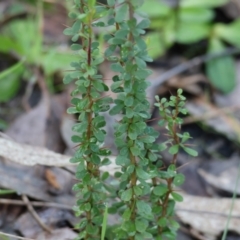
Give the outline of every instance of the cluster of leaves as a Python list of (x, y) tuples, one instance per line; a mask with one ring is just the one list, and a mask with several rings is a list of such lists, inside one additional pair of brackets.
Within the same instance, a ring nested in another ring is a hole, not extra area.
[[(66, 65), (73, 59), (73, 56), (65, 52), (61, 52), (53, 46), (46, 46), (43, 42), (42, 24), (43, 18), (43, 9), (42, 0), (38, 0), (37, 13), (36, 17), (29, 17), (26, 19), (19, 20), (14, 20), (6, 24), (3, 28), (0, 34), (0, 53), (3, 54), (9, 55), (16, 59), (18, 62), (0, 73), (0, 102), (6, 102), (16, 95), (20, 86), (20, 80), (22, 77), (28, 81), (35, 81), (37, 77), (35, 73), (36, 68), (42, 68), (44, 75), (44, 77), (47, 81), (48, 85), (51, 90), (54, 90), (52, 77), (55, 72), (61, 70), (66, 69)], [(54, 60), (58, 58), (58, 62)], [(17, 13), (22, 10), (20, 9)]]
[[(147, 52), (147, 46), (142, 37), (150, 23), (147, 17), (137, 21), (137, 14), (144, 1), (114, 0), (107, 0), (108, 5), (99, 5), (93, 0), (74, 0), (74, 6), (68, 17), (74, 20), (72, 26), (64, 30), (64, 34), (72, 36), (73, 43), (71, 49), (77, 51), (79, 60), (70, 64), (75, 70), (67, 74), (64, 78), (64, 83), (75, 82), (75, 88), (72, 93), (72, 105), (67, 112), (71, 114), (77, 114), (78, 120), (73, 129), (77, 134), (71, 139), (80, 145), (71, 161), (78, 164), (76, 176), (79, 182), (73, 186), (77, 193), (77, 204), (74, 208), (77, 214), (85, 214), (78, 226), (80, 230), (79, 239), (95, 239), (99, 238), (102, 225), (106, 225), (106, 210), (104, 203), (110, 203), (109, 198), (113, 196), (115, 200), (108, 209), (108, 214), (121, 214), (121, 222), (111, 230), (112, 239), (161, 239), (165, 236), (170, 239), (174, 239), (178, 225), (172, 218), (174, 210), (175, 201), (182, 201), (181, 195), (174, 191), (173, 186), (178, 186), (184, 182), (184, 176), (177, 173), (176, 168), (177, 154), (180, 148), (192, 155), (196, 155), (195, 151), (186, 146), (185, 142), (191, 137), (186, 132), (182, 135), (177, 132), (182, 122), (178, 115), (187, 113), (184, 107), (185, 98), (181, 95), (183, 90), (179, 90), (176, 97), (172, 96), (170, 100), (162, 99), (155, 104), (160, 110), (162, 117), (160, 123), (167, 126), (169, 137), (166, 143), (156, 144), (159, 133), (145, 123), (152, 116), (149, 112), (150, 105), (146, 97), (146, 89), (148, 85), (146, 79), (151, 73), (147, 68), (146, 62), (151, 60)], [(103, 128), (106, 123), (101, 113), (110, 109), (109, 114), (114, 115), (121, 114), (121, 118), (115, 126), (115, 143), (119, 151), (116, 161), (120, 168), (115, 174), (118, 183), (114, 189), (106, 183), (108, 173), (101, 173), (101, 166), (109, 164), (108, 156), (111, 152), (102, 146), (106, 133)], [(118, 94), (115, 100), (100, 95), (109, 89), (102, 80), (102, 76), (97, 74), (98, 67), (105, 59), (111, 62), (111, 70), (117, 74), (112, 78), (111, 91)], [(115, 30), (103, 36), (108, 45), (103, 57), (100, 53), (98, 41), (94, 41), (93, 27), (109, 27)], [(166, 169), (163, 165), (159, 152), (167, 149), (173, 156), (172, 164)], [(81, 44), (77, 43), (80, 37)], [(111, 109), (109, 103), (113, 103)]]
[(100, 174), (99, 168), (103, 165), (108, 165), (110, 160), (106, 157), (110, 154), (110, 151), (102, 146), (106, 132), (102, 129), (106, 124), (104, 117), (100, 115), (101, 112), (108, 111), (110, 107), (111, 98), (101, 96), (102, 93), (108, 90), (102, 79), (102, 76), (98, 74), (98, 65), (104, 61), (104, 59), (99, 50), (99, 43), (94, 41), (93, 28), (96, 15), (95, 0), (75, 0), (74, 3), (73, 11), (69, 13), (69, 17), (73, 20), (73, 25), (64, 30), (64, 34), (72, 37), (72, 41), (77, 42), (81, 37), (81, 44), (75, 43), (71, 44), (71, 49), (77, 51), (79, 57), (78, 61), (71, 62), (71, 66), (75, 69), (66, 75), (63, 80), (65, 84), (75, 81), (75, 88), (72, 93), (72, 98), (71, 102), (73, 106), (68, 109), (68, 114), (78, 114), (78, 121), (73, 128), (77, 135), (72, 136), (72, 141), (79, 144), (79, 146), (74, 157), (69, 160), (73, 163), (78, 163), (76, 178), (79, 179), (79, 183), (75, 184), (73, 188), (77, 193), (78, 200), (77, 204), (74, 208), (78, 216), (84, 213), (84, 218), (82, 218), (80, 223), (77, 227), (82, 230), (79, 235), (79, 239), (97, 239), (100, 235), (100, 228), (103, 222), (103, 214), (105, 209), (106, 195), (106, 190), (104, 186), (103, 181), (107, 179), (109, 175), (108, 173)]
[[(204, 40), (208, 40), (208, 47), (207, 54), (213, 54), (223, 52), (226, 48), (225, 42), (238, 48), (240, 45), (240, 34), (239, 30), (240, 24), (240, 19), (237, 19), (230, 24), (216, 23), (212, 23), (215, 15), (213, 8), (226, 4), (229, 0), (182, 0), (177, 4), (173, 6), (166, 4), (166, 1), (161, 1), (149, 0), (143, 5), (142, 10), (147, 12), (151, 18), (151, 22), (150, 29), (154, 31), (149, 32), (148, 36), (150, 40), (150, 56), (154, 58), (164, 54), (174, 43), (189, 44), (195, 43)], [(234, 89), (235, 83), (235, 68), (233, 58), (230, 56), (225, 56), (220, 58), (209, 61), (206, 65), (206, 72), (208, 77), (213, 85), (224, 93), (227, 93)]]

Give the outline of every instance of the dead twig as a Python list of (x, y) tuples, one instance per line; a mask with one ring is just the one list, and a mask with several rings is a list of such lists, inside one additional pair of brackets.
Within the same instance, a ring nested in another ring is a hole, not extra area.
[(209, 61), (214, 59), (222, 57), (236, 54), (240, 53), (240, 49), (236, 48), (226, 48), (226, 50), (221, 52), (212, 54), (208, 54), (198, 57), (196, 57), (186, 62), (176, 66), (169, 70), (165, 72), (155, 79), (150, 82), (152, 82), (151, 87), (157, 87), (162, 84), (166, 82), (169, 79), (192, 68), (201, 64)]
[[(72, 210), (72, 206), (70, 206), (62, 204), (50, 202), (46, 202), (32, 201), (31, 204), (32, 206), (39, 207), (51, 207), (64, 209), (68, 210)], [(26, 203), (25, 202), (20, 200), (6, 199), (0, 199), (0, 204), (6, 204), (15, 205), (26, 206)]]
[(188, 124), (201, 121), (207, 120), (215, 117), (219, 117), (219, 115), (224, 114), (229, 114), (236, 110), (239, 110), (240, 108), (240, 106), (232, 106), (228, 107), (220, 108), (210, 112), (207, 112), (200, 115), (202, 116), (197, 116), (191, 117), (193, 116), (187, 117), (184, 119), (184, 124)]
[(36, 212), (31, 204), (31, 203), (26, 195), (22, 195), (23, 202), (25, 203), (27, 207), (29, 212), (31, 213), (34, 218), (43, 229), (48, 232), (51, 233), (51, 229), (43, 223)]

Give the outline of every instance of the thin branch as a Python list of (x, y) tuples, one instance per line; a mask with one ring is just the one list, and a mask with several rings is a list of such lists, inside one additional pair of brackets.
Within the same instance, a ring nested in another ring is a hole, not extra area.
[[(226, 213), (222, 213), (207, 211), (197, 210), (187, 209), (175, 207), (177, 208), (174, 210), (179, 211), (187, 212), (192, 214), (196, 214), (200, 215), (201, 214), (205, 214), (214, 215), (227, 218), (229, 214), (228, 213), (224, 214)], [(238, 219), (240, 219), (240, 216), (234, 215), (232, 216), (231, 217), (231, 218)]]
[(38, 215), (31, 204), (31, 203), (26, 195), (22, 195), (23, 202), (26, 204), (29, 211), (32, 215), (34, 218), (43, 229), (48, 232), (51, 233), (51, 229), (43, 223), (41, 219), (40, 219)]
[(199, 116), (193, 116), (195, 117), (189, 116), (191, 117), (186, 117), (183, 124), (190, 124), (196, 122), (207, 120), (217, 117), (221, 116), (223, 114), (230, 114), (234, 112), (235, 111), (240, 109), (240, 106), (236, 105), (236, 106), (225, 107), (217, 109), (214, 110), (214, 111), (203, 113)]
[(240, 53), (240, 49), (236, 48), (226, 48), (226, 50), (221, 52), (212, 54), (208, 54), (198, 57), (196, 57), (186, 62), (176, 66), (169, 70), (165, 72), (158, 77), (152, 81), (151, 80), (152, 84), (151, 87), (155, 87), (160, 85), (164, 83), (169, 79), (192, 68), (201, 64), (209, 61), (214, 59), (222, 57), (236, 54)]
[[(72, 210), (72, 206), (70, 206), (62, 204), (50, 202), (46, 202), (32, 201), (31, 204), (32, 206), (39, 207), (50, 207), (59, 208), (63, 209)], [(15, 205), (26, 206), (27, 204), (23, 201), (19, 200), (5, 199), (0, 199), (0, 204), (8, 204)]]

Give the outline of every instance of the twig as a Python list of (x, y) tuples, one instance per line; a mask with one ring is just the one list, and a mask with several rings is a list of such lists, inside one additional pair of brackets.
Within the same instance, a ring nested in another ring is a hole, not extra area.
[(200, 116), (188, 117), (185, 118), (183, 124), (188, 124), (201, 121), (207, 120), (215, 117), (219, 117), (219, 115), (223, 114), (227, 114), (240, 109), (240, 106), (236, 105), (237, 106), (233, 106), (221, 108), (215, 110), (211, 112), (202, 113)]
[(43, 223), (34, 209), (31, 204), (27, 196), (26, 195), (22, 195), (23, 202), (26, 204), (29, 211), (32, 215), (34, 218), (43, 229), (48, 232), (51, 233), (51, 229)]
[[(176, 210), (177, 212), (180, 211), (187, 212), (191, 214), (198, 214), (198, 215), (202, 214), (215, 215), (221, 217), (225, 217), (226, 219), (229, 215), (229, 214), (214, 212), (208, 211), (194, 210), (190, 209), (178, 208), (177, 206)], [(231, 218), (236, 219), (240, 219), (240, 216), (233, 215), (235, 216), (231, 216)]]
[(240, 49), (236, 48), (226, 48), (226, 50), (221, 52), (212, 54), (208, 54), (198, 57), (196, 57), (189, 61), (181, 64), (165, 72), (155, 79), (150, 82), (152, 82), (151, 87), (156, 87), (162, 84), (168, 80), (169, 79), (177, 75), (186, 71), (191, 68), (192, 68), (201, 64), (217, 58), (227, 56), (236, 54), (240, 53)]
[[(72, 210), (72, 206), (70, 206), (62, 204), (50, 202), (46, 202), (32, 201), (31, 204), (32, 206), (41, 207), (50, 207), (59, 208), (63, 209)], [(26, 204), (25, 202), (20, 200), (4, 199), (0, 199), (0, 204), (7, 204), (16, 205), (25, 206)]]
[(180, 229), (182, 232), (192, 235), (194, 237), (199, 240), (208, 240), (203, 236), (196, 230), (192, 229), (193, 228), (188, 229), (182, 226), (181, 225)]
[(33, 240), (35, 239), (26, 238), (14, 235), (2, 232), (0, 232), (0, 236), (3, 235), (3, 236), (12, 237), (16, 239), (27, 240)]
[(33, 88), (36, 82), (36, 78), (37, 77), (33, 76), (28, 83), (24, 94), (22, 99), (22, 103), (23, 107), (26, 112), (31, 110), (31, 107), (28, 101), (29, 101), (29, 99), (33, 91)]

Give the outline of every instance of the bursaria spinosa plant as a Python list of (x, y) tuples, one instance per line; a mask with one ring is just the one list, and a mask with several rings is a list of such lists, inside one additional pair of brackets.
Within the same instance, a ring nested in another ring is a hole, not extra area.
[[(145, 1), (137, 0), (108, 0), (106, 5), (92, 0), (75, 0), (69, 16), (73, 25), (64, 30), (64, 34), (72, 36), (73, 43), (70, 48), (75, 51), (79, 60), (70, 64), (75, 69), (64, 76), (64, 83), (75, 82), (75, 87), (72, 93), (72, 105), (67, 112), (78, 117), (73, 129), (76, 133), (71, 140), (77, 144), (77, 151), (70, 161), (77, 164), (76, 178), (80, 181), (72, 187), (76, 191), (77, 203), (73, 210), (80, 216), (80, 223), (75, 227), (79, 229), (79, 239), (105, 239), (122, 239), (136, 240), (147, 239), (175, 239), (178, 224), (174, 219), (174, 207), (176, 201), (183, 201), (182, 197), (174, 188), (184, 183), (184, 175), (177, 173), (176, 165), (178, 151), (182, 149), (192, 155), (196, 155), (195, 151), (187, 146), (186, 142), (190, 137), (188, 133), (180, 134), (179, 127), (183, 123), (178, 114), (187, 114), (184, 105), (185, 99), (180, 88), (175, 96), (171, 96), (170, 100), (156, 98), (161, 117), (159, 124), (166, 127), (168, 134), (168, 141), (160, 144), (155, 141), (160, 134), (146, 124), (147, 120), (151, 119), (150, 105), (146, 97), (146, 90), (148, 86), (146, 79), (151, 73), (147, 68), (147, 63), (152, 59), (148, 56), (146, 44), (142, 37), (150, 23), (148, 18), (138, 10)], [(106, 121), (101, 113), (109, 110), (110, 115), (117, 115), (120, 120), (116, 121), (115, 130), (115, 144), (118, 150), (116, 158), (116, 163), (119, 167), (114, 176), (109, 178), (109, 172), (101, 172), (101, 166), (111, 164), (108, 156), (112, 153), (104, 146)], [(111, 61), (111, 70), (116, 73), (112, 80), (111, 89), (109, 90), (98, 71), (99, 65), (104, 61)], [(104, 38), (107, 48), (103, 54), (99, 48), (99, 42), (95, 33), (96, 28), (101, 28), (101, 32), (105, 32)], [(171, 164), (165, 168), (161, 160), (160, 152), (167, 149), (173, 156)], [(112, 227), (106, 225), (106, 208), (109, 214), (117, 214), (120, 222)], [(118, 94), (116, 99), (112, 99), (105, 94), (108, 90)]]

